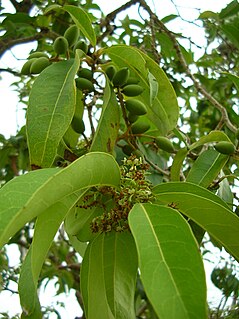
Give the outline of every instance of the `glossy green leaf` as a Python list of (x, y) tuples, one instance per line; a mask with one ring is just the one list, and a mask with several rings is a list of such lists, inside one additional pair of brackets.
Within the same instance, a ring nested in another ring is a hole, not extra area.
[(152, 204), (136, 204), (131, 211), (129, 215), (129, 225), (135, 240), (139, 257), (139, 266), (141, 278), (147, 295), (155, 311), (160, 319), (189, 319), (193, 318), (203, 319), (207, 319), (206, 288), (205, 276), (202, 259), (197, 244), (188, 224), (184, 218), (175, 210), (171, 208)]
[(134, 307), (134, 297), (137, 269), (138, 265), (136, 248), (132, 235), (128, 232), (117, 233), (117, 232), (100, 234), (89, 244), (85, 253), (81, 270), (81, 290), (83, 298), (84, 307), (87, 319), (130, 319), (135, 318)]
[(57, 150), (58, 146), (69, 126), (73, 117), (75, 111), (76, 95), (75, 81), (74, 79), (80, 63), (78, 55), (77, 54), (75, 60), (68, 60), (55, 63), (48, 67), (38, 76), (33, 85), (29, 99), (29, 104), (27, 110), (27, 134), (30, 160), (31, 164), (42, 167), (50, 167), (53, 163), (57, 154)]
[[(217, 192), (217, 195), (226, 202), (231, 209), (233, 208), (234, 195), (233, 194), (229, 183), (227, 178), (224, 178), (219, 184), (219, 188)], [(224, 175), (223, 173), (222, 176)]]
[[(0, 246), (4, 245), (9, 239), (12, 236), (28, 222), (42, 213), (48, 208), (66, 196), (91, 186), (100, 185), (118, 186), (120, 181), (120, 175), (119, 166), (111, 155), (99, 152), (92, 152), (83, 156), (65, 168), (56, 170), (47, 178), (41, 175), (42, 170), (27, 174), (16, 178), (4, 186), (0, 191)], [(35, 183), (34, 177), (43, 179), (41, 183)]]
[(75, 23), (84, 35), (90, 42), (94, 47), (96, 44), (96, 36), (94, 30), (92, 26), (92, 22), (87, 12), (84, 10), (82, 8), (70, 5), (66, 5), (61, 8), (68, 12)]
[(116, 96), (112, 87), (106, 79), (106, 85), (104, 90), (104, 94), (102, 110), (101, 116), (94, 136), (91, 147), (91, 151), (103, 151), (109, 153), (113, 153), (116, 141), (118, 135), (120, 116), (120, 109), (117, 101)]
[[(124, 67), (128, 67), (134, 75), (140, 79), (140, 83), (138, 83), (144, 87), (144, 92), (138, 97), (147, 107), (147, 117), (156, 127), (162, 135), (166, 135), (171, 130), (175, 127), (178, 119), (179, 111), (178, 105), (175, 93), (172, 86), (164, 72), (154, 61), (145, 54), (137, 49), (136, 48), (124, 45), (115, 45), (105, 50), (105, 52), (119, 68)], [(156, 97), (152, 99), (152, 90), (150, 95), (150, 85), (148, 77), (149, 71), (158, 83), (158, 92)], [(151, 105), (150, 98), (152, 101)]]
[(212, 236), (227, 249), (228, 252), (238, 260), (239, 260), (239, 244), (238, 240), (239, 218), (229, 209), (227, 204), (219, 197), (206, 189), (198, 185), (185, 182), (170, 182), (168, 183), (164, 183), (159, 185), (154, 188), (154, 194), (159, 202), (174, 207), (179, 211), (191, 219)]
[(201, 153), (197, 159), (193, 164), (192, 168), (190, 170), (186, 179), (186, 181), (200, 185), (206, 188), (210, 185), (210, 184), (218, 175), (228, 160), (228, 156), (219, 153), (213, 149), (209, 149)]
[(238, 38), (239, 28), (234, 24), (225, 24), (221, 26), (222, 31), (224, 32), (227, 37), (233, 44), (238, 50), (239, 46), (239, 42)]
[(223, 132), (222, 131), (218, 131), (214, 130), (216, 131), (211, 131), (209, 134), (202, 137), (196, 142), (192, 144), (191, 143), (190, 150), (192, 150), (198, 147), (202, 146), (207, 143), (217, 142), (222, 141), (227, 141), (231, 142), (231, 141), (227, 135)]

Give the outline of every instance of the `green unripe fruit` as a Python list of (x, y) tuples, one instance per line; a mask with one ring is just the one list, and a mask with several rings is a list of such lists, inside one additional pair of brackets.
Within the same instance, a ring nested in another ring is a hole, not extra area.
[(115, 66), (113, 65), (108, 66), (105, 70), (105, 72), (108, 77), (110, 81), (112, 80), (116, 72), (117, 71)]
[(74, 52), (77, 48), (78, 49), (82, 50), (86, 55), (88, 51), (88, 44), (87, 46), (86, 42), (82, 41), (78, 41), (75, 45), (74, 48)]
[(73, 119), (71, 123), (71, 125), (73, 129), (76, 133), (81, 134), (85, 131), (85, 127), (84, 122), (82, 119), (79, 119), (75, 117), (73, 117)]
[(29, 75), (30, 73), (30, 69), (33, 62), (37, 60), (37, 58), (33, 58), (29, 60), (22, 66), (21, 73), (21, 74), (25, 75)]
[(128, 115), (128, 119), (130, 123), (132, 123), (136, 122), (139, 116), (135, 114), (133, 114), (129, 112)]
[(135, 77), (129, 77), (125, 85), (137, 84), (141, 81), (137, 78)]
[(79, 77), (89, 79), (87, 80), (91, 80), (93, 79), (93, 75), (92, 71), (86, 68), (81, 68), (77, 73)]
[(161, 136), (159, 138), (158, 136), (155, 140), (156, 143), (159, 148), (169, 153), (173, 153), (174, 152), (174, 148), (172, 143), (168, 138)]
[(74, 81), (76, 81), (76, 87), (81, 90), (83, 91), (87, 91), (90, 92), (94, 91), (94, 87), (93, 83), (89, 80), (85, 78), (78, 78)]
[(122, 89), (122, 93), (127, 96), (131, 97), (140, 95), (144, 90), (142, 86), (135, 84), (131, 84), (124, 86), (124, 88)]
[(132, 124), (131, 129), (132, 133), (135, 134), (141, 134), (145, 133), (148, 129), (149, 131), (150, 125), (148, 123), (140, 122), (136, 123), (138, 122), (136, 122)]
[(122, 150), (124, 153), (125, 154), (129, 156), (133, 153), (134, 149), (129, 145), (127, 144), (123, 146), (122, 149)]
[(69, 47), (72, 47), (77, 41), (79, 37), (79, 30), (77, 26), (75, 25), (73, 25), (66, 29), (66, 30), (64, 34), (64, 37), (67, 39)]
[(37, 58), (43, 57), (48, 58), (48, 55), (46, 53), (42, 52), (34, 52), (30, 54), (28, 58), (28, 59)]
[(226, 141), (220, 141), (222, 142), (218, 142), (214, 147), (218, 152), (223, 154), (230, 155), (234, 153), (235, 151), (235, 147), (233, 143)]
[(62, 36), (60, 36), (56, 38), (53, 45), (54, 51), (58, 54), (56, 55), (65, 54), (67, 52), (68, 48), (68, 42), (66, 38)]
[(134, 99), (129, 99), (125, 101), (125, 105), (128, 111), (133, 114), (138, 115), (143, 115), (147, 113), (147, 109), (145, 105), (141, 101)]
[(44, 69), (50, 65), (50, 62), (48, 58), (44, 57), (39, 57), (41, 58), (38, 58), (31, 64), (30, 71), (31, 74), (37, 74), (41, 73)]
[(120, 87), (124, 85), (127, 81), (129, 77), (129, 69), (126, 67), (124, 67), (117, 71), (113, 77), (112, 81), (114, 86), (116, 87)]

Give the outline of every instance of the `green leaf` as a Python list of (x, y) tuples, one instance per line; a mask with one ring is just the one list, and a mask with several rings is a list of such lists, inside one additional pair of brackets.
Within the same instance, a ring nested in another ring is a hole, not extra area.
[[(16, 232), (28, 222), (42, 213), (48, 208), (65, 197), (69, 195), (89, 187), (100, 185), (118, 186), (120, 181), (120, 175), (119, 166), (111, 155), (99, 152), (92, 152), (81, 157), (64, 169), (57, 169), (48, 175), (44, 175), (41, 170), (18, 177), (5, 185), (0, 191), (0, 247), (6, 243)], [(34, 182), (37, 178), (42, 179), (41, 182)]]
[(153, 192), (159, 202), (174, 207), (179, 211), (191, 219), (223, 245), (227, 250), (235, 259), (239, 260), (239, 244), (238, 239), (239, 219), (233, 212), (228, 209), (228, 205), (219, 197), (206, 189), (200, 186), (186, 182), (171, 182), (162, 184), (155, 187)]
[(154, 101), (158, 94), (158, 83), (155, 77), (149, 72), (148, 75), (149, 82), (150, 88), (150, 105), (152, 105)]
[(239, 95), (239, 77), (235, 75), (228, 73), (222, 73), (224, 74), (232, 81), (233, 81), (236, 87), (238, 95)]
[(220, 19), (224, 19), (232, 16), (238, 13), (239, 9), (239, 5), (237, 0), (234, 0), (231, 2), (223, 9), (221, 11), (219, 14)]
[(213, 149), (209, 149), (201, 153), (197, 159), (193, 164), (192, 168), (190, 170), (186, 179), (187, 182), (189, 182), (197, 184), (203, 187), (207, 188), (210, 184), (218, 175), (228, 160), (228, 156), (219, 153)]
[(93, 139), (91, 147), (91, 151), (103, 151), (109, 153), (113, 153), (116, 141), (118, 135), (120, 116), (120, 109), (112, 86), (110, 85), (108, 80), (106, 78), (106, 85), (104, 90), (104, 94), (101, 116)]
[(29, 104), (27, 110), (27, 133), (29, 152), (31, 164), (32, 164), (42, 167), (50, 167), (53, 163), (57, 154), (57, 150), (58, 146), (69, 126), (73, 117), (75, 111), (76, 95), (75, 81), (74, 79), (80, 63), (77, 54), (75, 60), (62, 61), (57, 63), (55, 63), (48, 67), (38, 76), (33, 85), (29, 99)]
[(214, 130), (216, 131), (211, 131), (209, 134), (202, 137), (196, 142), (192, 144), (191, 143), (190, 150), (192, 150), (200, 146), (202, 146), (207, 143), (223, 141), (227, 141), (231, 142), (231, 140), (229, 138), (225, 133), (221, 131), (218, 131)]
[(186, 148), (181, 148), (176, 154), (173, 160), (173, 161), (170, 172), (171, 180), (174, 181), (180, 181), (180, 175), (183, 163), (184, 160), (188, 152), (188, 149)]
[(74, 6), (70, 5), (66, 5), (62, 7), (62, 9), (68, 12), (75, 23), (84, 35), (90, 42), (94, 47), (96, 44), (96, 36), (94, 30), (92, 26), (92, 23), (90, 18), (86, 11), (79, 7)]
[(129, 225), (135, 240), (139, 257), (139, 265), (141, 278), (147, 295), (157, 314), (161, 319), (189, 319), (193, 318), (203, 319), (207, 319), (206, 288), (205, 276), (202, 259), (197, 244), (188, 224), (184, 218), (175, 210), (171, 208), (152, 204), (136, 204), (131, 211), (129, 215)]
[(46, 209), (37, 219), (34, 230), (34, 237), (30, 248), (22, 266), (19, 282), (19, 290), (21, 305), (24, 310), (25, 315), (29, 315), (37, 311), (39, 303), (37, 293), (38, 281), (42, 266), (53, 241), (56, 233), (69, 210), (77, 198), (76, 194), (69, 196)]
[(199, 19), (203, 19), (201, 20), (208, 19), (213, 19), (217, 21), (219, 20), (219, 15), (216, 13), (212, 11), (208, 10), (209, 11), (205, 11), (200, 14), (198, 18)]
[(232, 24), (224, 24), (226, 25), (222, 25), (221, 28), (222, 30), (230, 41), (237, 47), (237, 50), (239, 47), (239, 42), (238, 38), (239, 28)]
[(83, 261), (81, 271), (81, 290), (87, 319), (114, 319), (118, 318), (123, 319), (130, 319), (135, 318), (134, 303), (134, 298), (136, 278), (138, 262), (137, 261), (137, 254), (135, 244), (132, 235), (128, 232), (119, 233), (115, 232), (99, 234), (88, 246)]
[[(131, 70), (132, 74), (140, 79), (140, 83), (138, 83), (144, 87), (144, 92), (138, 97), (147, 107), (147, 117), (156, 127), (160, 131), (161, 135), (165, 135), (175, 127), (178, 119), (179, 111), (178, 105), (175, 93), (172, 86), (164, 72), (154, 61), (145, 54), (136, 48), (125, 45), (116, 45), (106, 49), (105, 52), (119, 68), (127, 67)], [(149, 71), (158, 83), (158, 93), (150, 104), (150, 98), (152, 101), (152, 93), (148, 77)], [(151, 90), (151, 96), (149, 95)]]

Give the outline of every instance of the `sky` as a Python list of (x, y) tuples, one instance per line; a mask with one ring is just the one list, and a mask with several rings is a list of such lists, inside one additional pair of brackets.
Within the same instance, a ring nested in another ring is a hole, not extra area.
[[(0, 134), (4, 134), (7, 138), (14, 134), (25, 122), (25, 112), (22, 105), (18, 103), (18, 95), (10, 85), (14, 81), (14, 77), (8, 73), (1, 73), (0, 95), (1, 99), (0, 108)], [(179, 5), (179, 11), (183, 18), (192, 20), (198, 18), (198, 11), (191, 8), (200, 8), (201, 12), (211, 10), (215, 12), (219, 11), (231, 1), (227, 0), (174, 0), (174, 3)], [(35, 44), (26, 44), (20, 46), (14, 47), (11, 51), (4, 55), (0, 61), (0, 68), (6, 68), (8, 67), (20, 70), (26, 59), (30, 50), (34, 49)], [(0, 293), (0, 311), (9, 311), (10, 316), (21, 311), (17, 296), (6, 293)], [(204, 41), (203, 35), (200, 29), (190, 24), (174, 22), (170, 26), (171, 30), (183, 31), (185, 36), (193, 37), (198, 44)], [(160, 19), (168, 15), (176, 12), (171, 0), (148, 0), (151, 9), (155, 11)], [(63, 319), (72, 319), (79, 314), (79, 307), (74, 297), (71, 293), (67, 298), (64, 294), (57, 299), (66, 303), (66, 309), (71, 309), (70, 313), (66, 310), (59, 308), (61, 314)], [(128, 1), (125, 0), (110, 1), (108, 0), (95, 0), (95, 3), (99, 4), (105, 15)], [(209, 284), (209, 288), (208, 295), (210, 300), (215, 303), (218, 303), (219, 296), (219, 291), (211, 285), (209, 277), (214, 265), (209, 262), (205, 262), (207, 273), (207, 280)], [(43, 305), (49, 305), (49, 300), (55, 300), (53, 294), (53, 290), (54, 283), (51, 284), (44, 293), (41, 293), (41, 301)], [(220, 261), (220, 251), (212, 248), (214, 256), (214, 264)], [(10, 253), (10, 259), (14, 263), (16, 259), (15, 257), (18, 253), (17, 249), (13, 247)], [(133, 7), (130, 11), (130, 16), (133, 17), (137, 16), (137, 12)], [(9, 0), (2, 0), (2, 6), (9, 7)], [(195, 55), (199, 57), (201, 53), (198, 51)], [(57, 318), (52, 314), (51, 319)], [(16, 285), (11, 288), (17, 290)], [(10, 300), (10, 304), (5, 301)]]

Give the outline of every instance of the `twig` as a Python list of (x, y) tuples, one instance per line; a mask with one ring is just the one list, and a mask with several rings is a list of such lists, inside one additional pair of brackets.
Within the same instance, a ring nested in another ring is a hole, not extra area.
[(162, 169), (157, 165), (155, 164), (150, 160), (145, 157), (144, 156), (145, 161), (149, 163), (150, 165), (151, 166), (157, 171), (162, 174), (168, 176), (170, 176), (170, 173)]
[(210, 101), (213, 106), (219, 110), (222, 116), (223, 120), (225, 124), (232, 132), (236, 132), (237, 128), (232, 124), (228, 116), (227, 111), (224, 107), (224, 106), (219, 103), (200, 83), (195, 77), (190, 70), (186, 62), (182, 52), (179, 44), (176, 39), (174, 35), (158, 18), (152, 11), (145, 1), (146, 0), (138, 0), (143, 8), (147, 11), (150, 16), (160, 28), (162, 30), (166, 33), (172, 42), (176, 51), (179, 60), (184, 69), (186, 74), (191, 78), (197, 91), (203, 95), (209, 101)]

